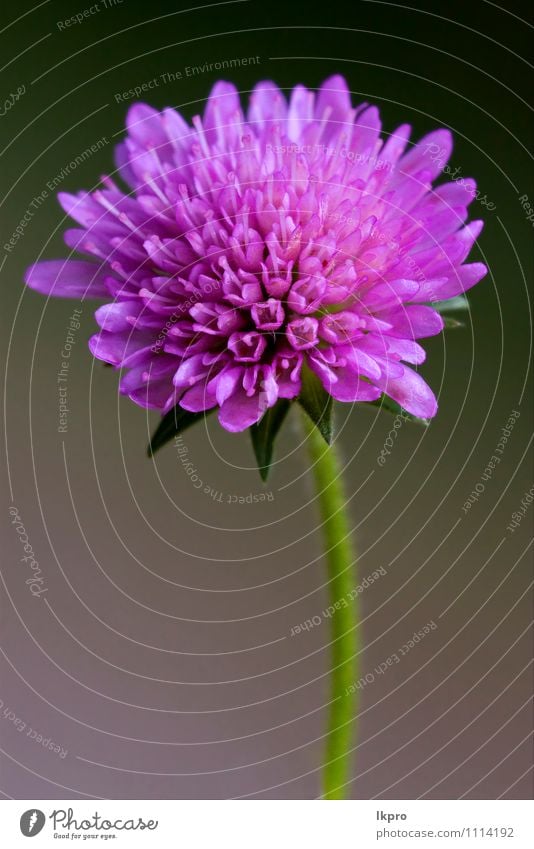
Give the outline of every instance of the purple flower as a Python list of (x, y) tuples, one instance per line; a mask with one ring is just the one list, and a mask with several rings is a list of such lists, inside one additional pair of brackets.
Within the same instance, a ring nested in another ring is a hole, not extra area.
[(280, 399), (298, 397), (304, 373), (313, 372), (332, 397), (343, 402), (374, 401), (385, 392), (411, 414), (428, 419), (438, 411), (435, 395), (413, 367), (425, 361), (425, 351), (415, 340), (440, 333), (444, 321), (430, 304), (464, 293), (487, 273), (483, 263), (463, 264), (483, 225), (480, 221), (465, 224), (476, 184), (468, 179), (431, 188), (450, 156), (452, 140), (448, 130), (435, 130), (407, 150), (410, 127), (403, 124), (383, 142), (378, 109), (365, 103), (353, 108), (345, 79), (334, 75), (315, 93), (299, 85), (292, 90), (288, 103), (274, 83), (261, 81), (253, 91), (246, 119), (234, 85), (219, 81), (212, 90), (203, 117), (194, 117), (191, 127), (173, 108), (158, 112), (143, 103), (132, 106), (127, 114), (127, 139), (117, 147), (118, 174), (131, 189), (126, 194), (107, 176), (97, 192), (58, 195), (64, 210), (79, 226), (64, 233), (68, 248), (90, 256), (90, 260), (41, 261), (29, 268), (27, 285), (49, 296), (103, 298), (107, 302), (95, 311), (100, 330), (89, 342), (94, 356), (121, 369), (120, 391), (142, 406), (168, 411), (177, 403), (187, 411), (198, 412), (217, 407), (221, 424), (229, 431), (246, 430)]

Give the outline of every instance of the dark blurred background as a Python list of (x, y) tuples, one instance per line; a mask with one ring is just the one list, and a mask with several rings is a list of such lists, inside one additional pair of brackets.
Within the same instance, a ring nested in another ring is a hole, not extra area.
[[(528, 549), (532, 511), (524, 497), (533, 484), (527, 453), (532, 430), (528, 377), (531, 348), (531, 318), (527, 282), (531, 277), (533, 189), (530, 170), (531, 4), (390, 2), (321, 3), (227, 2), (187, 8), (172, 2), (48, 2), (7, 6), (1, 31), (2, 55), (0, 127), (2, 154), (2, 246), (30, 209), (32, 213), (13, 251), (1, 250), (3, 353), (7, 361), (5, 407), (7, 446), (0, 668), (0, 792), (12, 798), (310, 798), (317, 797), (328, 691), (328, 621), (292, 637), (291, 628), (319, 614), (328, 604), (320, 532), (296, 415), (281, 436), (273, 475), (264, 488), (256, 471), (247, 434), (231, 436), (211, 421), (183, 435), (190, 458), (210, 493), (194, 490), (171, 443), (151, 462), (144, 456), (147, 436), (159, 419), (117, 395), (117, 374), (92, 360), (85, 342), (94, 331), (93, 304), (45, 299), (22, 287), (24, 268), (38, 258), (64, 257), (64, 216), (47, 182), (67, 191), (92, 188), (112, 167), (112, 145), (122, 134), (127, 105), (120, 94), (157, 79), (143, 98), (157, 107), (174, 106), (189, 118), (202, 109), (212, 84), (223, 75), (238, 85), (244, 101), (258, 79), (274, 79), (286, 91), (299, 81), (315, 89), (331, 73), (344, 73), (355, 100), (379, 104), (386, 134), (407, 120), (414, 126), (412, 140), (440, 125), (452, 128), (456, 141), (451, 167), (476, 178), (487, 205), (474, 201), (471, 215), (487, 222), (472, 259), (484, 259), (491, 273), (470, 295), (466, 327), (428, 341), (424, 374), (440, 396), (440, 414), (427, 430), (405, 423), (383, 468), (376, 463), (394, 420), (365, 406), (338, 409), (338, 440), (345, 464), (351, 515), (360, 552), (360, 579), (382, 570), (361, 595), (363, 625), (362, 674), (374, 679), (361, 690), (360, 730), (350, 794), (355, 798), (528, 798), (532, 796), (532, 598)], [(57, 375), (72, 309), (82, 310), (69, 365), (67, 433), (58, 433)], [(14, 505), (29, 537), (47, 592), (33, 597), (10, 509)], [(501, 458), (468, 511), (461, 508), (482, 478), (509, 419), (515, 415)], [(381, 676), (374, 671), (429, 622), (437, 625)], [(257, 56), (257, 60), (224, 73), (204, 69), (189, 77), (186, 68)], [(63, 178), (69, 162), (93, 144), (98, 150)], [(84, 22), (65, 27), (65, 19), (89, 9)]]

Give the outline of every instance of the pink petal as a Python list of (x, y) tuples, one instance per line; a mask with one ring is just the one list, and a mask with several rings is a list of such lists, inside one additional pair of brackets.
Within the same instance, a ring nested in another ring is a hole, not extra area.
[(244, 368), (239, 366), (232, 368), (228, 368), (215, 378), (215, 388), (217, 403), (221, 406), (233, 393), (242, 379), (244, 372)]
[[(90, 338), (89, 345), (91, 352), (96, 358), (117, 366), (121, 365), (131, 367), (146, 364), (151, 355), (151, 345), (155, 336), (151, 333), (133, 331), (117, 333), (111, 333), (102, 330)], [(169, 386), (169, 392), (173, 387)]]
[(128, 370), (122, 375), (120, 383), (120, 392), (128, 396), (132, 401), (145, 408), (162, 409), (172, 391), (171, 375), (175, 366), (171, 358), (155, 357), (149, 366), (145, 363)]
[(315, 94), (301, 85), (297, 85), (291, 92), (288, 114), (287, 118), (288, 122), (288, 136), (294, 142), (298, 142), (304, 129), (313, 119), (315, 99)]
[(243, 118), (240, 105), (239, 97), (236, 87), (231, 83), (220, 81), (213, 86), (208, 99), (204, 114), (203, 125), (208, 143), (214, 143), (216, 139), (220, 141), (229, 136), (234, 139)]
[(101, 328), (111, 332), (126, 331), (131, 331), (132, 327), (132, 323), (129, 319), (138, 317), (143, 308), (143, 304), (138, 301), (125, 301), (112, 303), (104, 305), (96, 310), (95, 315), (96, 320)]
[(482, 263), (477, 262), (459, 267), (450, 276), (447, 282), (438, 289), (436, 295), (436, 300), (446, 300), (467, 291), (479, 282), (487, 273), (487, 267)]
[(83, 191), (74, 194), (63, 192), (58, 193), (57, 198), (59, 202), (66, 214), (78, 223), (87, 228), (89, 228), (103, 216), (104, 211), (89, 193)]
[(380, 159), (388, 162), (391, 166), (395, 165), (398, 160), (404, 151), (411, 133), (411, 125), (405, 124), (397, 128), (388, 138), (380, 152)]
[(350, 147), (355, 152), (363, 153), (368, 152), (375, 147), (381, 130), (381, 125), (380, 114), (376, 106), (370, 106), (363, 111), (357, 118)]
[(175, 151), (180, 153), (183, 151), (187, 141), (191, 139), (194, 131), (176, 110), (169, 108), (163, 110), (161, 117), (162, 126)]
[(402, 378), (381, 378), (375, 382), (380, 389), (396, 401), (408, 412), (417, 417), (427, 419), (435, 416), (438, 408), (436, 399), (432, 391), (420, 375), (408, 367), (404, 367)]
[(408, 337), (411, 338), (421, 338), (433, 336), (438, 334), (443, 330), (444, 324), (443, 320), (439, 313), (430, 307), (422, 305), (407, 305), (395, 312), (385, 316), (392, 326), (387, 335)]
[(135, 189), (137, 185), (137, 179), (133, 170), (130, 164), (130, 157), (127, 146), (125, 142), (121, 142), (114, 148), (114, 158), (118, 173), (120, 177), (131, 189)]
[(209, 381), (202, 381), (186, 391), (180, 400), (180, 406), (191, 412), (201, 412), (205, 410), (210, 409), (217, 405), (217, 400), (213, 388), (210, 388)]
[(208, 370), (203, 361), (205, 355), (201, 354), (195, 354), (182, 361), (173, 378), (173, 383), (175, 387), (180, 388), (190, 387), (206, 374)]
[(259, 421), (265, 412), (265, 400), (258, 392), (249, 397), (242, 388), (238, 388), (222, 405), (219, 412), (219, 422), (225, 429), (231, 432), (241, 432)]
[(169, 141), (162, 123), (162, 119), (160, 113), (148, 105), (141, 103), (136, 103), (129, 108), (126, 118), (126, 123), (129, 135), (139, 146), (146, 149), (162, 147)]
[(435, 256), (434, 260), (429, 262), (425, 270), (429, 276), (435, 276), (450, 275), (453, 268), (463, 263), (481, 232), (485, 223), (480, 220), (475, 220), (445, 239), (442, 244), (435, 248)]
[(321, 138), (327, 141), (347, 130), (353, 120), (353, 113), (350, 94), (346, 81), (341, 75), (333, 75), (322, 83), (318, 93), (315, 108), (315, 118), (321, 122), (326, 119), (326, 127)]
[(45, 260), (30, 266), (25, 272), (25, 281), (28, 286), (42, 294), (68, 298), (99, 298), (109, 296), (109, 290), (104, 281), (105, 275), (99, 266), (87, 262), (75, 260)]
[(285, 119), (287, 114), (287, 103), (281, 91), (275, 83), (268, 81), (263, 81), (256, 85), (251, 95), (248, 113), (248, 120), (252, 125), (256, 125), (261, 130), (269, 130), (275, 121), (280, 121)]
[(403, 156), (398, 165), (399, 177), (410, 175), (422, 170), (428, 172), (431, 180), (435, 179), (441, 172), (449, 160), (453, 145), (452, 135), (449, 130), (440, 129), (430, 133), (422, 138), (409, 152)]
[[(348, 402), (374, 400), (379, 397), (380, 391), (361, 376), (356, 370), (356, 361), (354, 356), (350, 365), (339, 366), (335, 364), (329, 365), (325, 362), (322, 355), (313, 355), (308, 358), (309, 368), (318, 376), (327, 392), (335, 399)], [(372, 371), (375, 376), (379, 378), (380, 370), (374, 360)], [(362, 351), (360, 356), (367, 361), (371, 360)]]
[(380, 390), (376, 387), (362, 379), (356, 374), (348, 369), (339, 369), (337, 372), (338, 380), (331, 385), (329, 392), (333, 398), (342, 402), (351, 402), (372, 401), (377, 399), (380, 395)]
[(419, 285), (416, 281), (402, 278), (384, 283), (379, 283), (372, 287), (371, 289), (362, 299), (365, 307), (373, 312), (383, 310), (392, 307), (399, 307), (406, 301), (414, 299), (419, 291)]
[(167, 401), (172, 390), (169, 381), (161, 381), (155, 382), (151, 381), (142, 387), (133, 390), (127, 395), (133, 402), (142, 407), (161, 410), (163, 409)]

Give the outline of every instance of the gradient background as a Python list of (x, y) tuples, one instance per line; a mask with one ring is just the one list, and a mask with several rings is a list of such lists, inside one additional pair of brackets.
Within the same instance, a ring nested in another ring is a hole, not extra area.
[[(531, 319), (526, 283), (530, 276), (532, 227), (518, 199), (526, 193), (534, 204), (529, 172), (529, 126), (528, 3), (510, 3), (506, 11), (489, 2), (395, 4), (358, 0), (350, 5), (235, 2), (182, 11), (175, 3), (123, 1), (62, 32), (56, 23), (92, 4), (50, 2), (10, 5), (2, 29), (2, 100), (23, 84), (27, 91), (0, 121), (2, 145), (2, 246), (9, 238), (31, 202), (73, 157), (105, 135), (109, 143), (62, 181), (61, 189), (91, 188), (112, 166), (112, 141), (121, 136), (127, 104), (116, 102), (115, 94), (185, 66), (258, 55), (260, 63), (225, 73), (246, 96), (258, 79), (271, 78), (285, 89), (300, 81), (313, 88), (335, 71), (346, 75), (355, 101), (371, 100), (381, 107), (385, 133), (407, 120), (414, 125), (413, 139), (441, 124), (452, 129), (457, 140), (451, 165), (476, 180), (496, 209), (489, 211), (475, 201), (470, 209), (487, 224), (472, 259), (485, 258), (491, 273), (469, 296), (471, 312), (466, 328), (424, 342), (429, 355), (423, 372), (440, 396), (441, 412), (428, 431), (404, 423), (384, 468), (376, 462), (394, 420), (372, 408), (338, 409), (338, 440), (346, 466), (347, 493), (361, 556), (360, 578), (383, 566), (387, 573), (362, 593), (362, 674), (373, 671), (431, 619), (438, 626), (401, 660), (362, 690), (359, 743), (350, 792), (353, 798), (528, 798), (532, 796), (532, 599), (528, 547), (532, 508), (512, 535), (506, 528), (533, 480), (526, 453), (532, 430), (527, 378), (530, 363)], [(1, 250), (3, 353), (7, 358), (6, 405), (7, 457), (3, 538), (0, 700), (0, 791), (12, 798), (316, 798), (328, 696), (328, 622), (294, 637), (290, 628), (320, 613), (328, 602), (318, 523), (296, 416), (282, 434), (266, 503), (228, 504), (228, 496), (262, 492), (247, 435), (232, 436), (212, 422), (185, 433), (184, 440), (199, 477), (222, 497), (217, 501), (193, 488), (171, 443), (151, 463), (143, 452), (158, 417), (117, 396), (117, 374), (92, 361), (85, 342), (94, 331), (93, 304), (85, 303), (70, 368), (68, 433), (58, 434), (57, 372), (69, 317), (79, 302), (50, 301), (22, 288), (23, 269), (36, 258), (65, 256), (63, 212), (49, 191), (12, 253)], [(199, 111), (218, 73), (208, 72), (155, 88), (144, 98), (157, 107), (173, 105), (190, 118)], [(28, 592), (21, 548), (8, 514), (11, 492), (47, 581), (48, 593), (36, 599)], [(479, 480), (512, 410), (521, 412), (501, 460), (479, 500), (465, 516), (461, 507)], [(68, 751), (63, 758), (27, 736), (30, 727)]]

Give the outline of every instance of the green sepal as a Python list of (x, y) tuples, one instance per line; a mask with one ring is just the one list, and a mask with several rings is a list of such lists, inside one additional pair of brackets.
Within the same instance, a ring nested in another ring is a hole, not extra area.
[(302, 386), (301, 391), (298, 397), (298, 401), (301, 405), (321, 434), (327, 444), (331, 445), (333, 434), (333, 426), (332, 421), (333, 405), (332, 398), (324, 388), (318, 377), (305, 365), (303, 365), (301, 376), (302, 380)]
[(252, 443), (260, 475), (264, 482), (267, 480), (271, 466), (275, 439), (290, 408), (290, 401), (286, 399), (280, 399), (272, 407), (267, 410), (259, 422), (249, 428)]
[(212, 410), (194, 413), (184, 409), (178, 404), (164, 415), (150, 440), (147, 450), (148, 457), (152, 457), (156, 451), (176, 436), (183, 432), (200, 420), (205, 418)]
[(436, 302), (431, 304), (432, 308), (442, 315), (450, 312), (465, 311), (469, 311), (470, 308), (468, 300), (465, 295), (458, 295), (458, 296), (442, 301)]
[(460, 295), (448, 300), (437, 302), (432, 304), (432, 308), (436, 310), (443, 318), (445, 330), (455, 329), (466, 326), (464, 322), (459, 320), (449, 313), (455, 313), (470, 310), (469, 303), (465, 295)]

